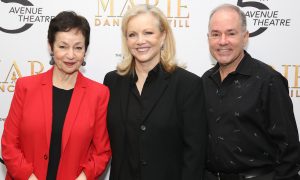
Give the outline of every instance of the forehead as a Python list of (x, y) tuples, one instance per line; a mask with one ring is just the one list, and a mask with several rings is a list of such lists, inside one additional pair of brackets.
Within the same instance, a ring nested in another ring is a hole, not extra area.
[(85, 37), (84, 37), (82, 32), (80, 30), (76, 29), (72, 29), (66, 32), (62, 31), (57, 32), (55, 38), (57, 40), (64, 39), (68, 40), (72, 40), (73, 39), (78, 41), (79, 40), (85, 40)]
[(142, 13), (137, 15), (133, 17), (129, 20), (127, 25), (128, 25), (127, 29), (136, 28), (149, 28), (158, 27), (158, 21), (157, 17), (155, 17), (152, 13), (148, 12), (144, 13)]
[(209, 23), (209, 29), (210, 31), (214, 30), (218, 31), (235, 30), (240, 30), (242, 27), (241, 20), (239, 15), (235, 10), (227, 8), (223, 8), (225, 9), (220, 9), (215, 12), (212, 16)]

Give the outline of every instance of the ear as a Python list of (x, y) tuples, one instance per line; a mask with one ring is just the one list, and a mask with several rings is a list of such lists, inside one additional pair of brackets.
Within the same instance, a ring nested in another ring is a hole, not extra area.
[(166, 33), (167, 32), (163, 31), (161, 37), (161, 48), (163, 46), (166, 38)]
[(48, 44), (48, 51), (51, 53), (49, 54), (53, 53), (53, 49), (51, 47), (49, 43)]
[(247, 30), (243, 35), (243, 46), (245, 47), (247, 45), (249, 38), (249, 33)]

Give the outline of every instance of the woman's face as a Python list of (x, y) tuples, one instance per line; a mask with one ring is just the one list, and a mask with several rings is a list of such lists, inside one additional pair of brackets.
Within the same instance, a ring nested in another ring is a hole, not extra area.
[(73, 74), (73, 73), (78, 71), (81, 66), (82, 62), (83, 62), (86, 50), (85, 49), (85, 38), (81, 32), (76, 29), (71, 29), (70, 31), (66, 32), (57, 32), (55, 38), (52, 51), (53, 51), (55, 64), (54, 65), (57, 70), (64, 74)]
[(127, 45), (131, 53), (134, 57), (136, 63), (145, 64), (145, 63), (156, 64), (160, 61), (160, 53), (165, 37), (165, 33), (160, 31), (159, 27), (159, 23), (156, 17), (149, 13), (144, 13), (138, 15), (134, 17), (128, 22), (127, 33), (126, 32)]

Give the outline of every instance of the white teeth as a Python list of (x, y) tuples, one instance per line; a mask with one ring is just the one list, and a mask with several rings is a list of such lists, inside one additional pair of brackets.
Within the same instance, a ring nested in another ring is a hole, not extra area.
[(225, 52), (231, 51), (228, 49), (218, 49), (218, 51)]
[(142, 52), (144, 52), (148, 50), (150, 48), (137, 48), (137, 51)]

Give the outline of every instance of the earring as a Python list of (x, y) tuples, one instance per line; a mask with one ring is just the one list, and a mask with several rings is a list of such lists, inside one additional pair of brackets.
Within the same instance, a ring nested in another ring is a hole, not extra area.
[(84, 60), (83, 59), (82, 66), (85, 66), (86, 65), (86, 61)]
[(50, 65), (54, 65), (55, 63), (54, 59), (53, 58), (54, 54), (52, 53), (50, 53), (51, 59), (49, 63)]
[(161, 51), (165, 50), (164, 49), (164, 43), (161, 47)]

